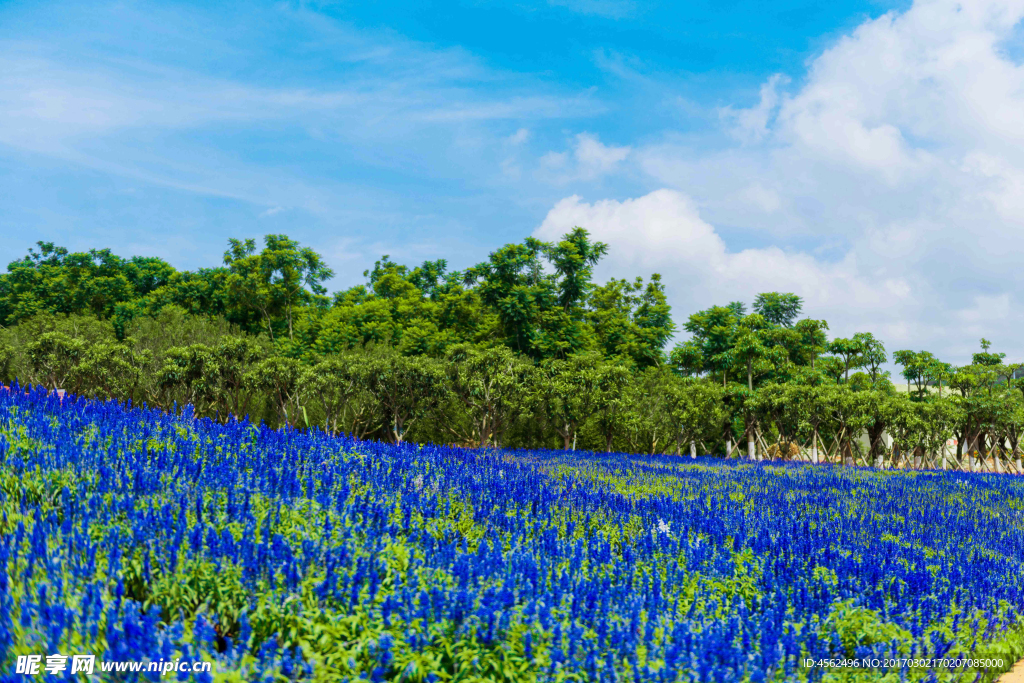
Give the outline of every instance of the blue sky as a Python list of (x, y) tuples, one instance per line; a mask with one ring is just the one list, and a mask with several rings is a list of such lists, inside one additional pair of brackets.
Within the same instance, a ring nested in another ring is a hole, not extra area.
[(774, 288), (796, 291), (807, 299), (808, 312), (831, 320), (835, 335), (870, 329), (897, 346), (929, 347), (960, 361), (976, 346), (979, 331), (1006, 340), (1002, 349), (1024, 356), (1015, 311), (1019, 278), (1006, 245), (1017, 245), (1024, 208), (1013, 203), (1024, 160), (1018, 158), (1020, 21), (1024, 11), (1014, 0), (965, 2), (667, 2), (559, 0), (550, 2), (296, 3), (3, 3), (0, 7), (0, 254), (11, 261), (40, 239), (79, 249), (105, 245), (122, 254), (154, 254), (182, 268), (216, 265), (228, 239), (284, 232), (320, 250), (337, 272), (334, 288), (355, 284), (383, 252), (409, 264), (446, 255), (455, 268), (475, 263), (500, 244), (533, 234), (552, 238), (578, 222), (613, 246), (600, 276), (664, 273), (679, 321), (696, 308)]

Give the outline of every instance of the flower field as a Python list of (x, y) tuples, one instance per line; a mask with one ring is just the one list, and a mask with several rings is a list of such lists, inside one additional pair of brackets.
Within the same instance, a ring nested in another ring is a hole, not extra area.
[(589, 681), (685, 681), (996, 680), (997, 668), (826, 668), (804, 664), (809, 659), (1000, 657), (1006, 670), (1024, 651), (1024, 479), (1010, 476), (888, 471), (806, 465), (551, 452), (486, 451), (359, 442), (313, 432), (279, 431), (69, 398), (17, 390), (0, 393), (0, 677), (14, 681), (17, 655), (82, 652), (117, 660), (213, 660), (216, 680)]

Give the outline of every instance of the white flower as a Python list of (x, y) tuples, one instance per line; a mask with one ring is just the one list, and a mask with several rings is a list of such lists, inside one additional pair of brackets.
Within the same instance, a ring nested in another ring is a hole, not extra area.
[(416, 476), (413, 480), (413, 484), (417, 492), (421, 491), (423, 487), (424, 480), (422, 474)]
[(667, 523), (659, 517), (657, 526), (652, 528), (652, 535), (656, 536), (660, 533), (665, 534), (671, 536), (671, 522)]

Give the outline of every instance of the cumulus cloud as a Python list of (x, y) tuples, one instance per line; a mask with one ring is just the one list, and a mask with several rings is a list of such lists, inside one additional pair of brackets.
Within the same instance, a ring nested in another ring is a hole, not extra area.
[[(693, 147), (692, 138), (668, 134), (659, 142), (633, 150), (631, 156), (655, 183), (677, 193), (653, 193), (627, 202), (586, 204), (577, 198), (565, 199), (553, 208), (540, 230), (546, 231), (570, 214), (583, 226), (588, 219), (613, 246), (615, 274), (644, 265), (666, 269), (678, 263), (679, 279), (673, 286), (677, 318), (716, 302), (750, 298), (766, 289), (789, 289), (805, 296), (810, 313), (827, 318), (838, 336), (866, 329), (886, 337), (890, 348), (929, 348), (955, 362), (967, 362), (982, 333), (1013, 358), (1024, 358), (1024, 326), (1012, 312), (1021, 310), (1024, 277), (1018, 264), (1024, 241), (1024, 72), (1006, 49), (1024, 15), (1023, 0), (918, 0), (911, 8), (864, 22), (809, 62), (806, 74), (795, 88), (777, 74), (764, 83), (754, 107), (720, 109), (721, 125), (737, 142), (710, 150)], [(735, 232), (709, 226), (737, 227), (755, 243), (798, 245), (799, 249), (728, 249)]]
[[(685, 313), (735, 300), (751, 301), (752, 293), (777, 290), (795, 292), (804, 297), (808, 313), (823, 315), (841, 308), (862, 323), (870, 322), (872, 331), (892, 337), (902, 337), (904, 316), (928, 298), (927, 284), (896, 274), (871, 277), (852, 252), (838, 262), (822, 262), (811, 255), (773, 247), (730, 250), (720, 234), (703, 218), (693, 200), (677, 190), (662, 189), (634, 199), (586, 202), (576, 195), (563, 199), (552, 208), (534, 234), (543, 240), (554, 240), (576, 225), (587, 227), (594, 237), (611, 245), (609, 259), (602, 264), (599, 277), (658, 272), (663, 276), (680, 324), (685, 320)], [(877, 311), (880, 300), (888, 303), (884, 311)]]

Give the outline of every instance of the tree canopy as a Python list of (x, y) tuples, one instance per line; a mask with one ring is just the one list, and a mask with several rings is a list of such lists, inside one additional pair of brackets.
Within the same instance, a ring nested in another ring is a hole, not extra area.
[(190, 405), (197, 414), (224, 420), (241, 417), (391, 440), (445, 441), (477, 446), (503, 445), (577, 447), (652, 453), (730, 452), (736, 443), (750, 450), (773, 441), (776, 455), (801, 448), (838, 453), (844, 461), (900, 453), (934, 454), (939, 445), (955, 438), (957, 459), (967, 452), (1019, 448), (1024, 416), (1024, 378), (986, 338), (968, 366), (955, 366), (926, 351), (898, 350), (890, 354), (907, 386), (900, 394), (884, 368), (891, 358), (883, 343), (868, 331), (830, 339), (828, 322), (805, 317), (800, 295), (765, 291), (750, 302), (728, 301), (691, 313), (681, 326), (686, 336), (669, 347), (677, 330), (660, 274), (595, 282), (594, 270), (610, 249), (577, 226), (553, 243), (530, 238), (495, 249), (482, 261), (458, 272), (443, 258), (408, 267), (384, 255), (363, 273), (366, 282), (329, 294), (326, 287), (334, 273), (319, 254), (285, 235), (229, 241), (219, 266), (181, 272), (156, 257), (120, 257), (105, 248), (76, 253), (43, 241), (0, 276), (0, 379), (166, 407)]

